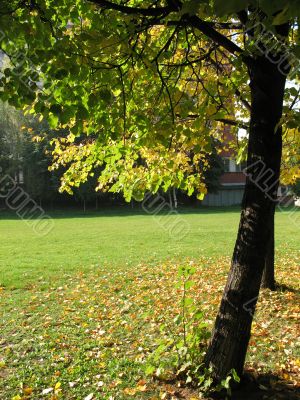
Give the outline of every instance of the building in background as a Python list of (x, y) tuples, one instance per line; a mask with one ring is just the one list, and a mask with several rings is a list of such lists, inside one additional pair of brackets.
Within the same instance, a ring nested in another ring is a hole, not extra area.
[[(224, 148), (220, 154), (223, 160), (224, 166), (224, 173), (220, 178), (220, 189), (215, 193), (208, 193), (205, 197), (201, 204), (205, 206), (220, 207), (232, 206), (237, 205), (241, 205), (243, 197), (246, 180), (246, 174), (243, 172), (246, 167), (245, 161), (239, 164), (235, 161), (236, 155), (229, 145), (234, 139), (229, 126), (225, 126), (222, 141)], [(290, 187), (286, 186), (280, 185), (278, 189), (278, 202), (283, 206), (290, 206), (295, 204), (295, 197), (291, 192)]]
[(202, 202), (202, 205), (209, 206), (228, 206), (239, 205), (241, 204), (245, 186), (246, 181), (246, 177), (242, 170), (245, 166), (241, 164), (237, 164), (233, 158), (227, 157), (223, 157), (224, 165), (224, 173), (220, 179), (220, 190), (216, 193), (208, 193)]
[(222, 143), (224, 147), (220, 155), (222, 157), (224, 165), (224, 174), (220, 178), (220, 188), (217, 193), (208, 193), (202, 202), (202, 205), (209, 206), (226, 206), (241, 205), (246, 179), (246, 177), (243, 171), (245, 164), (237, 164), (235, 160), (236, 156), (233, 150), (229, 145), (234, 139), (230, 126), (225, 126), (223, 133)]

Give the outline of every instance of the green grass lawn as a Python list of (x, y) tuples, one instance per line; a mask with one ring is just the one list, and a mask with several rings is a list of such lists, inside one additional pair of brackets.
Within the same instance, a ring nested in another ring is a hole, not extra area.
[[(200, 256), (230, 256), (233, 250), (239, 219), (239, 209), (192, 209), (179, 209), (179, 215), (167, 216), (154, 216), (128, 209), (108, 210), (100, 212), (89, 212), (85, 214), (78, 212), (55, 212), (50, 214), (54, 220), (54, 229), (46, 236), (40, 237), (25, 223), (12, 214), (0, 214), (0, 239), (1, 243), (0, 262), (0, 285), (18, 288), (35, 283), (39, 279), (42, 285), (47, 285), (50, 279), (60, 279), (63, 275), (79, 271), (95, 270), (99, 268), (132, 268), (141, 263), (153, 265), (165, 260), (178, 261), (186, 259), (196, 259)], [(276, 216), (276, 239), (278, 252), (299, 250), (300, 236), (299, 228), (290, 220), (288, 212), (278, 212)], [(169, 227), (182, 221), (188, 231), (184, 237), (174, 234)]]
[[(196, 392), (145, 377), (145, 363), (165, 332), (171, 337), (183, 337), (182, 326), (174, 324), (174, 320), (181, 312), (182, 288), (176, 287), (178, 267), (192, 261), (196, 267), (195, 282), (189, 293), (195, 305), (203, 311), (203, 318), (209, 331), (212, 327), (224, 286), (236, 235), (239, 217), (239, 209), (181, 209), (178, 216), (161, 215), (153, 217), (139, 211), (125, 208), (95, 212), (53, 212), (54, 230), (45, 237), (39, 237), (22, 221), (12, 214), (0, 213), (0, 237), (1, 241), (0, 270), (0, 399), (7, 400), (122, 400), (199, 399)], [(277, 292), (262, 291), (260, 298), (247, 359), (247, 369), (262, 373), (271, 371), (294, 388), (300, 371), (298, 336), (299, 300), (300, 228), (291, 220), (289, 211), (276, 213), (277, 279), (281, 287)], [(185, 237), (170, 234), (170, 224), (180, 220), (189, 229)], [(277, 382), (271, 381), (272, 392), (263, 392), (266, 399), (274, 399)]]

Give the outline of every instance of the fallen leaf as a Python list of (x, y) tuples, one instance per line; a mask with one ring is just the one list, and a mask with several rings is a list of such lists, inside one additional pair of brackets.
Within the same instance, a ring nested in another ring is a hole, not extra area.
[(48, 394), (52, 392), (54, 390), (51, 386), (51, 388), (47, 388), (42, 391), (43, 396), (44, 394)]
[(34, 390), (30, 387), (26, 387), (24, 388), (23, 389), (23, 393), (28, 396), (29, 395), (31, 395), (33, 391)]
[(133, 396), (135, 395), (137, 390), (134, 388), (125, 388), (123, 391), (124, 393), (128, 395)]

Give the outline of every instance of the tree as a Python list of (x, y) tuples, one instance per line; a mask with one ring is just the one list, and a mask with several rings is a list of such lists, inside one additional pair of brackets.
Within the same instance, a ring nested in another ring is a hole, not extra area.
[[(283, 134), (283, 153), (281, 169), (281, 175), (280, 180), (283, 185), (291, 185), (295, 187), (300, 172), (299, 168), (300, 160), (300, 144), (299, 140), (300, 138), (295, 120), (293, 114), (289, 112), (299, 101), (299, 92), (294, 88), (290, 88), (294, 98), (285, 115), (287, 119), (285, 126), (285, 130)], [(269, 241), (266, 257), (261, 287), (276, 290), (275, 267), (275, 225), (273, 219), (270, 226)]]
[(293, 189), (294, 194), (298, 197), (300, 196), (300, 180), (299, 180), (294, 184)]
[[(8, 174), (20, 184), (22, 184), (27, 193), (35, 200), (41, 203), (43, 200), (50, 200), (58, 189), (59, 185), (52, 185), (53, 177), (51, 177), (48, 168), (51, 163), (50, 156), (46, 154), (50, 149), (50, 143), (52, 135), (46, 123), (39, 123), (33, 116), (26, 116), (20, 111), (11, 106), (6, 103), (0, 103), (0, 134), (1, 148), (0, 163), (2, 175)], [(34, 141), (33, 131), (39, 134), (38, 141)]]
[(218, 155), (216, 148), (213, 148), (211, 154), (209, 154), (208, 159), (208, 163), (209, 167), (207, 169), (204, 174), (204, 178), (207, 189), (209, 193), (217, 193), (221, 186), (220, 181), (221, 176), (224, 174), (224, 164), (222, 159), (220, 155)]
[(22, 158), (22, 140), (19, 127), (21, 126), (24, 120), (22, 113), (16, 110), (11, 107), (6, 103), (0, 103), (0, 124), (1, 150), (0, 161), (1, 171), (0, 171), (3, 175), (8, 174), (12, 175), (14, 178), (18, 179), (21, 166)]
[(4, 125), (2, 120), (0, 124), (0, 171), (1, 175), (6, 171), (8, 170), (9, 164), (9, 157), (8, 159), (9, 151), (9, 147), (8, 145), (6, 132), (3, 125)]
[[(51, 164), (51, 158), (49, 155), (51, 136), (52, 136), (45, 124), (39, 124), (35, 121), (27, 121), (28, 127), (24, 127), (22, 134), (23, 139), (22, 158), (22, 166), (21, 166), (24, 176), (24, 188), (29, 195), (41, 205), (43, 201), (48, 202), (52, 200), (58, 192), (59, 184), (55, 184), (55, 176), (50, 174), (48, 169)], [(33, 130), (41, 135), (38, 138), (32, 134)]]
[[(122, 2), (102, 0), (87, 2), (81, 0), (37, 1), (9, 2), (3, 9), (1, 18), (2, 36), (1, 48), (11, 61), (2, 78), (2, 97), (17, 106), (28, 105), (33, 112), (48, 120), (52, 128), (59, 126), (70, 130), (69, 137), (56, 140), (54, 167), (68, 166), (61, 189), (70, 191), (80, 182), (85, 182), (96, 167), (101, 169), (97, 188), (124, 192), (126, 199), (141, 199), (146, 191), (156, 192), (160, 188), (176, 187), (203, 196), (206, 190), (203, 169), (196, 167), (204, 164), (215, 138), (222, 140), (220, 124), (230, 124), (236, 131), (246, 117), (250, 119), (247, 152), (247, 178), (239, 228), (230, 270), (205, 363), (211, 367), (216, 380), (223, 379), (233, 368), (241, 375), (249, 341), (252, 321), (258, 296), (274, 219), (275, 201), (280, 173), (283, 128), (288, 123), (299, 124), (299, 113), (293, 106), (295, 95), (285, 88), (287, 74), (293, 79), (299, 76), (297, 55), (299, 51), (297, 40), (299, 0), (283, 2), (246, 0), (221, 1), (195, 0), (137, 1)], [(22, 63), (17, 62), (15, 48), (23, 51)]]
[(79, 201), (83, 203), (83, 211), (86, 212), (86, 208), (87, 202), (94, 200), (96, 204), (97, 197), (97, 193), (95, 192), (95, 188), (97, 183), (93, 177), (90, 177), (86, 182), (82, 184), (77, 188), (75, 190), (75, 196)]

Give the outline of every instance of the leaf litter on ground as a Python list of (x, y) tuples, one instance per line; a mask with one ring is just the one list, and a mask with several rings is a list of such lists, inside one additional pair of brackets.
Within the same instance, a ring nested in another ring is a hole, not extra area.
[[(55, 399), (100, 399), (119, 400), (132, 398), (139, 399), (190, 399), (201, 398), (197, 391), (145, 377), (144, 365), (149, 355), (153, 350), (161, 334), (160, 326), (173, 320), (180, 311), (182, 289), (175, 285), (178, 267), (172, 263), (165, 262), (156, 266), (139, 265), (129, 270), (119, 270), (95, 269), (94, 273), (80, 273), (70, 276), (59, 286), (54, 285), (48, 290), (41, 290), (37, 285), (21, 291), (1, 290), (0, 301), (3, 312), (0, 343), (0, 398), (6, 400)], [(271, 372), (292, 388), (300, 388), (299, 315), (299, 256), (295, 254), (280, 256), (276, 270), (279, 288), (275, 293), (264, 289), (260, 296), (247, 358), (246, 368), (254, 377)], [(194, 265), (197, 271), (194, 277), (196, 284), (191, 289), (194, 300), (205, 314), (205, 322), (212, 328), (231, 261), (227, 258), (201, 257)], [(278, 380), (270, 380), (269, 384), (275, 388)]]

